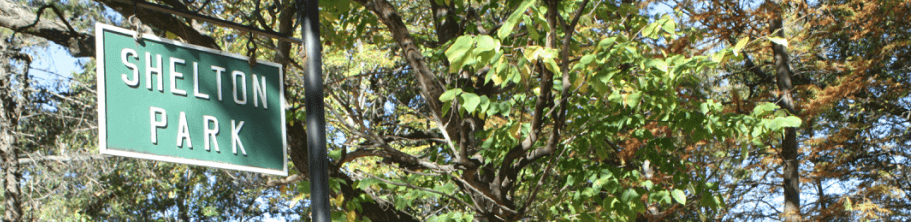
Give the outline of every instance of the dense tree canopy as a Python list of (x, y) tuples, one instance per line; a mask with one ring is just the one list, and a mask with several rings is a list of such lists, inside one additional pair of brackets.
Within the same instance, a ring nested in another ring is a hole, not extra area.
[[(333, 219), (352, 221), (638, 221), (774, 220), (895, 221), (911, 219), (911, 159), (909, 69), (911, 3), (900, 1), (773, 1), (619, 1), (561, 0), (461, 1), (342, 0), (320, 2), (331, 199)], [(309, 175), (302, 79), (304, 46), (135, 6), (136, 2), (112, 0), (0, 0), (0, 167), (2, 171), (4, 220), (263, 220), (273, 218), (309, 221)], [(291, 175), (283, 177), (98, 155), (94, 25), (98, 21), (169, 39), (280, 63), (285, 67), (288, 142)], [(138, 0), (300, 38), (294, 0), (262, 1)], [(34, 60), (46, 59), (35, 54), (57, 44), (74, 57), (85, 58), (76, 73), (61, 73), (58, 82), (35, 77)]]

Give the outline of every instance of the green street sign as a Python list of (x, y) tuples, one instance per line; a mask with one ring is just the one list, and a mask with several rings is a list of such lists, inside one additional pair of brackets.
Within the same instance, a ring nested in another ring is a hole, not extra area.
[(151, 36), (144, 36), (134, 40), (135, 32), (104, 24), (95, 24), (99, 117), (99, 142), (101, 153), (113, 155), (287, 176), (287, 160), (283, 72), (280, 64), (258, 61), (252, 67), (246, 57)]

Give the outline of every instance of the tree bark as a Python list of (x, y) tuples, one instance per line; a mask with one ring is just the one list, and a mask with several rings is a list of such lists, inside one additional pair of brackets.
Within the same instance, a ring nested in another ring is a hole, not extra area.
[[(38, 17), (33, 11), (34, 9), (10, 0), (0, 0), (0, 27), (8, 28), (14, 31), (21, 28), (34, 24), (31, 28), (21, 30), (21, 33), (33, 35), (46, 39), (67, 48), (73, 57), (83, 57), (94, 56), (94, 43), (95, 41), (94, 36), (83, 33), (75, 33), (68, 29), (66, 25), (56, 15), (52, 18), (44, 18), (36, 23)], [(45, 10), (45, 14), (51, 14), (49, 10)]]
[(189, 24), (171, 14), (139, 8), (138, 9), (128, 1), (124, 2), (116, 0), (95, 0), (104, 4), (118, 12), (126, 18), (132, 15), (137, 17), (145, 24), (173, 33), (189, 43), (201, 46), (220, 50), (220, 47), (214, 38), (199, 32)]
[[(455, 115), (446, 114), (442, 112), (443, 102), (438, 99), (446, 89), (426, 62), (416, 42), (401, 17), (396, 11), (394, 6), (386, 0), (355, 0), (355, 1), (374, 13), (381, 22), (388, 28), (396, 42), (402, 49), (403, 56), (407, 62), (412, 68), (421, 89), (421, 95), (425, 100), (429, 109), (440, 126), (445, 126), (447, 136), (453, 141), (458, 141), (459, 135), (458, 127), (462, 121)], [(460, 160), (466, 158), (456, 154), (456, 159)]]
[(178, 199), (175, 200), (178, 209), (178, 213), (179, 221), (186, 222), (190, 222), (188, 202), (189, 200), (190, 192), (193, 190), (190, 186), (191, 175), (192, 169), (188, 168), (186, 173), (184, 173), (184, 177), (181, 182), (178, 186), (177, 195)]
[[(18, 221), (22, 218), (22, 213), (20, 196), (21, 192), (18, 182), (21, 176), (19, 173), (18, 154), (18, 150), (15, 145), (17, 140), (13, 134), (13, 130), (17, 126), (13, 122), (10, 117), (13, 116), (13, 112), (8, 105), (7, 101), (4, 101), (0, 109), (0, 139), (0, 159), (2, 159), (3, 177), (2, 183), (4, 188), (5, 201), (4, 205), (6, 209), (4, 214), (3, 221)], [(3, 78), (9, 75), (4, 72), (0, 72), (0, 85), (9, 85), (9, 78)], [(8, 100), (10, 95), (6, 93), (8, 90), (7, 86), (0, 88), (2, 100)]]
[[(22, 33), (32, 35), (46, 39), (67, 48), (73, 57), (95, 57), (95, 36), (90, 33), (84, 33), (69, 29), (66, 22), (56, 16), (39, 20), (33, 9), (9, 0), (0, 0), (0, 27), (4, 27), (14, 31), (18, 30)], [(216, 49), (220, 48), (216, 41), (211, 37), (204, 34), (182, 20), (170, 14), (141, 9), (134, 12), (135, 7), (127, 1), (109, 0), (95, 0), (110, 7), (125, 17), (135, 14), (143, 23), (175, 34), (188, 43)], [(45, 10), (44, 14), (50, 14), (50, 10)]]
[[(787, 127), (781, 142), (781, 152), (780, 154), (784, 164), (783, 175), (784, 201), (783, 221), (790, 222), (800, 221), (802, 217), (800, 210), (800, 200), (798, 147), (796, 131), (796, 127)], [(773, 49), (779, 94), (779, 106), (790, 111), (792, 115), (797, 113), (791, 93), (793, 86), (791, 82), (792, 73), (788, 64), (789, 56), (785, 45), (773, 43)], [(770, 24), (771, 33), (777, 37), (784, 38), (782, 16), (781, 10), (778, 10), (779, 14)]]
[[(19, 85), (21, 89), (25, 84), (21, 83), (26, 78), (13, 79), (14, 76), (22, 76), (13, 74), (13, 65), (11, 62), (22, 56), (4, 41), (0, 41), (0, 162), (3, 172), (2, 184), (4, 191), (5, 198), (4, 203), (5, 209), (3, 221), (20, 221), (23, 215), (21, 199), (21, 191), (19, 185), (20, 179), (17, 142), (14, 133), (18, 124), (18, 114), (21, 110), (17, 97), (22, 96), (15, 93), (17, 90), (15, 85)], [(14, 84), (14, 82), (19, 82), (19, 84)]]
[[(4, 117), (2, 125), (0, 123), (0, 152), (0, 156), (2, 156), (3, 179), (3, 183), (5, 199), (4, 203), (5, 209), (3, 221), (18, 221), (22, 218), (21, 199), (20, 201), (21, 191), (18, 182), (21, 176), (19, 173), (19, 165), (17, 159), (18, 151), (14, 144), (16, 143), (11, 131), (12, 125)], [(0, 112), (7, 113), (5, 106)]]

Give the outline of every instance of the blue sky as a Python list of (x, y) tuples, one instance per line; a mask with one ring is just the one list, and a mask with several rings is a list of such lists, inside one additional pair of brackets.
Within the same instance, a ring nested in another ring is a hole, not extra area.
[(33, 62), (31, 65), (30, 74), (32, 74), (34, 79), (41, 85), (45, 85), (52, 84), (56, 80), (63, 78), (71, 78), (73, 72), (79, 72), (83, 71), (81, 63), (86, 63), (90, 60), (84, 58), (78, 59), (71, 56), (68, 51), (59, 45), (50, 42), (49, 47), (33, 48), (29, 49), (29, 53), (33, 56)]

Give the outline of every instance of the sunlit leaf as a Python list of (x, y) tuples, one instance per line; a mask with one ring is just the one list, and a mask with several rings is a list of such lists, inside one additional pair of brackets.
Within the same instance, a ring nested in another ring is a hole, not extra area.
[(454, 88), (456, 89), (452, 89), (448, 90), (441, 95), (439, 99), (443, 102), (447, 102), (450, 101), (463, 92), (461, 88)]
[(461, 96), (463, 100), (463, 107), (467, 112), (472, 113), (474, 112), (480, 103), (481, 100), (479, 96), (475, 94), (471, 93), (462, 93)]
[(746, 45), (749, 41), (749, 36), (747, 36), (745, 37), (740, 39), (732, 49), (734, 54), (737, 55)]
[(498, 38), (503, 39), (513, 32), (513, 30), (519, 19), (523, 16), (526, 11), (536, 0), (523, 0), (512, 14), (506, 20), (498, 31), (497, 36)]
[(684, 204), (685, 206), (687, 198), (685, 193), (681, 190), (677, 189), (675, 189), (671, 191), (671, 195), (675, 201), (681, 204)]
[(769, 40), (774, 43), (780, 45), (784, 46), (786, 48), (788, 47), (788, 43), (786, 39), (779, 37), (768, 37)]

